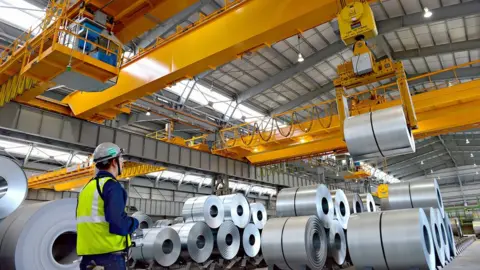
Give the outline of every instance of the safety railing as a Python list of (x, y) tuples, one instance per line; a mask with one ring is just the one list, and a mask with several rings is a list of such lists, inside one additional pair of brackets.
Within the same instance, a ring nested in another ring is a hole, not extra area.
[(186, 145), (190, 147), (194, 146), (198, 144), (206, 144), (206, 139), (208, 135), (209, 134), (206, 134), (204, 135), (193, 137), (189, 139), (185, 140)]
[[(245, 147), (253, 149), (256, 153), (256, 147), (266, 143), (285, 138), (301, 137), (309, 134), (312, 129), (327, 131), (332, 127), (333, 117), (337, 115), (336, 100), (329, 100), (305, 106), (274, 115), (266, 121), (264, 120), (245, 123), (226, 128), (219, 131), (219, 138), (215, 141), (214, 150), (224, 150), (235, 147)], [(407, 79), (410, 86), (420, 83), (432, 84), (421, 91), (433, 91), (437, 89), (449, 87), (463, 83), (457, 73), (458, 69), (480, 63), (480, 59), (470, 62), (433, 72), (428, 73)], [(393, 91), (398, 91), (397, 83), (393, 82), (376, 88), (351, 94), (346, 97), (355, 100), (352, 104), (351, 113), (355, 115), (355, 111), (361, 104), (367, 104), (368, 107), (363, 109), (370, 109), (382, 102), (386, 102), (388, 95)], [(453, 72), (452, 79), (447, 81), (436, 81), (434, 76), (445, 72)], [(364, 103), (362, 102), (376, 99), (377, 102)], [(395, 97), (390, 97), (394, 100), (400, 98), (400, 96)]]
[(156, 131), (145, 135), (146, 137), (158, 140), (167, 140), (168, 138), (168, 133), (164, 131)]

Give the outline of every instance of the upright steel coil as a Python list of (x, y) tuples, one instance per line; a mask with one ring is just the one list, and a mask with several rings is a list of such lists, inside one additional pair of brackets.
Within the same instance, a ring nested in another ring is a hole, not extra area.
[(152, 228), (153, 226), (153, 221), (150, 216), (141, 211), (138, 211), (134, 213), (133, 212), (132, 217), (136, 218), (139, 222), (139, 228), (142, 229)]
[(171, 225), (172, 225), (172, 220), (166, 219), (162, 219), (164, 220), (159, 220), (155, 221), (152, 227), (155, 228), (160, 228), (167, 227)]
[(238, 253), (240, 248), (241, 240), (241, 236), (239, 230), (235, 225), (233, 221), (227, 220), (219, 227), (218, 231), (214, 232), (215, 242), (215, 246), (216, 252), (221, 254), (222, 258), (229, 260), (233, 259)]
[(77, 231), (76, 226), (76, 216), (75, 218), (77, 199), (63, 199), (42, 203), (32, 204), (22, 206), (0, 222), (0, 270), (9, 270), (13, 269), (20, 270), (44, 269), (53, 270), (70, 270), (78, 269), (80, 257), (76, 252)]
[(211, 255), (213, 250), (214, 244), (214, 238), (211, 230), (205, 222), (197, 222), (191, 223), (176, 224), (170, 227), (177, 232), (180, 238), (182, 248), (181, 257), (187, 261), (192, 260), (198, 263), (202, 263), (206, 261)]
[(386, 261), (389, 269), (410, 269), (415, 268), (433, 270), (435, 269), (435, 253), (432, 241), (432, 236), (427, 218), (423, 209), (403, 209), (405, 210), (387, 211), (383, 212), (381, 223), (381, 230), (383, 249)]
[(331, 195), (328, 189), (325, 185), (321, 184), (322, 185), (316, 185), (297, 188), (287, 188), (280, 191), (277, 197), (276, 207), (277, 215), (281, 217), (288, 216), (301, 216), (316, 215), (320, 220), (322, 224), (327, 229), (334, 215), (334, 208)]
[(363, 194), (359, 194), (364, 206), (364, 211), (369, 212), (375, 212), (377, 211), (374, 199), (371, 193), (361, 193)]
[(343, 229), (347, 229), (348, 225), (348, 221), (350, 216), (350, 210), (349, 203), (345, 194), (341, 189), (336, 189), (338, 190), (331, 191), (331, 194), (334, 205), (334, 210), (335, 208), (334, 215), (335, 219), (337, 219), (339, 223), (342, 227)]
[(322, 269), (325, 263), (327, 255), (327, 243), (326, 234), (317, 216), (302, 216), (300, 217), (277, 218), (268, 220), (262, 232), (261, 242), (262, 252), (266, 263), (271, 266), (275, 265), (281, 269), (303, 269), (307, 268), (314, 269)]
[(169, 227), (164, 227), (160, 228), (142, 229), (143, 238), (139, 239), (134, 239), (135, 245), (132, 249), (131, 255), (132, 259), (149, 263), (153, 261), (164, 267), (168, 267), (174, 264), (179, 258), (181, 251), (181, 244), (179, 235), (175, 230)]
[(451, 218), (449, 219), (453, 232), (454, 235), (459, 237), (463, 237), (463, 233), (462, 229), (461, 224), (458, 218)]
[(250, 221), (251, 215), (250, 210), (250, 206), (245, 196), (242, 194), (236, 193), (238, 194), (225, 195), (219, 197), (223, 204), (224, 212), (224, 220), (232, 220), (237, 227), (241, 228), (245, 228)]
[(345, 261), (347, 252), (347, 246), (345, 232), (338, 220), (333, 220), (331, 224), (327, 234), (328, 242), (328, 257), (332, 257), (336, 264), (343, 265)]
[(249, 257), (253, 257), (257, 256), (260, 251), (261, 241), (261, 236), (258, 228), (253, 224), (249, 224), (243, 229), (242, 234), (241, 243), (244, 253)]
[(0, 220), (6, 217), (15, 211), (22, 203), (25, 199), (27, 194), (28, 188), (27, 178), (24, 172), (18, 164), (11, 160), (7, 158), (0, 156), (0, 192), (2, 195), (0, 198)]
[(268, 218), (267, 213), (265, 206), (261, 203), (252, 203), (250, 204), (251, 214), (251, 220), (254, 225), (259, 229), (263, 229), (263, 228), (266, 223)]
[(451, 260), (449, 246), (449, 241), (447, 231), (447, 229), (444, 223), (444, 219), (441, 215), (440, 211), (437, 209), (436, 208), (437, 222), (437, 223), (439, 227), (440, 233), (442, 240), (444, 254), (446, 263), (450, 262)]
[(431, 179), (424, 180), (414, 181), (410, 183), (410, 190), (412, 205), (413, 208), (430, 208), (428, 207), (438, 208), (440, 211), (443, 218), (444, 216), (444, 207), (442, 198), (440, 190), (436, 179), (431, 180)]
[(457, 254), (456, 245), (453, 232), (452, 227), (450, 223), (450, 219), (447, 213), (445, 213), (445, 218), (444, 216), (443, 220), (447, 233), (448, 242), (449, 246), (450, 258), (452, 258), (456, 256)]
[(210, 196), (205, 196), (193, 198), (188, 199), (185, 203), (182, 209), (182, 215), (186, 223), (187, 222), (197, 222), (202, 221), (206, 223), (210, 228), (215, 229), (220, 226), (224, 219), (224, 209), (222, 201), (220, 198), (214, 195), (208, 195)]
[[(446, 265), (445, 251), (445, 247), (443, 243), (441, 232), (440, 222), (438, 218), (437, 214), (439, 214), (438, 210), (431, 207), (425, 211), (428, 221), (430, 225), (430, 230), (432, 234), (432, 240), (435, 252), (435, 258), (437, 266), (442, 266), (442, 267)], [(443, 224), (443, 219), (442, 222)]]
[(475, 235), (480, 235), (480, 220), (474, 220), (473, 222), (472, 220), (472, 224), (473, 230)]
[(365, 211), (364, 209), (364, 205), (362, 199), (358, 193), (349, 193), (351, 194), (346, 194), (347, 199), (349, 203), (350, 211), (350, 213), (354, 214), (357, 213), (361, 213)]

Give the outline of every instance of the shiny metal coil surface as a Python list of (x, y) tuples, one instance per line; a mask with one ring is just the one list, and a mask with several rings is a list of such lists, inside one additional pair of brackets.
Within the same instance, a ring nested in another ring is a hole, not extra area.
[(224, 215), (224, 220), (232, 220), (237, 227), (241, 228), (245, 228), (250, 221), (251, 215), (250, 210), (250, 206), (247, 200), (243, 194), (238, 193), (236, 194), (226, 195), (218, 197), (223, 201)]
[(441, 193), (436, 179), (425, 179), (427, 180), (422, 180), (410, 182), (410, 191), (412, 204), (413, 208), (430, 208), (428, 207), (438, 208), (441, 212), (442, 217), (444, 217), (444, 207)]
[(409, 208), (413, 208), (410, 196), (410, 182), (403, 182), (401, 183), (390, 184), (388, 187), (388, 198), (381, 198), (381, 207), (383, 211), (388, 210), (405, 209)]
[(327, 255), (327, 241), (325, 231), (317, 216), (303, 216), (301, 217), (275, 218), (268, 220), (262, 232), (261, 243), (262, 253), (266, 262), (269, 266), (275, 265), (281, 269), (304, 269), (307, 267), (311, 269), (322, 269), (325, 263)]
[(261, 236), (259, 230), (254, 224), (250, 223), (243, 230), (241, 240), (243, 250), (246, 255), (250, 257), (254, 257), (257, 256), (260, 250), (261, 244)]
[(173, 224), (184, 223), (184, 221), (183, 217), (179, 217), (175, 218), (172, 222), (172, 226)]
[(452, 258), (456, 256), (457, 254), (456, 245), (454, 236), (452, 228), (450, 221), (450, 219), (447, 213), (445, 213), (445, 216), (443, 220), (444, 222), (445, 227), (447, 231), (448, 242), (449, 246), (450, 258)]
[(348, 225), (348, 221), (350, 216), (350, 210), (349, 203), (345, 194), (342, 189), (336, 189), (338, 190), (331, 191), (331, 194), (334, 205), (334, 218), (338, 220), (343, 229), (347, 229)]
[(142, 230), (143, 238), (134, 240), (135, 245), (132, 249), (131, 255), (132, 259), (145, 262), (150, 262), (154, 261), (164, 267), (169, 267), (177, 261), (181, 252), (181, 244), (179, 235), (175, 230), (169, 227), (164, 227), (162, 228), (156, 228), (144, 229)]
[(212, 195), (208, 195), (210, 196), (205, 196), (193, 198), (188, 199), (185, 203), (182, 210), (182, 215), (186, 223), (187, 222), (197, 222), (202, 221), (206, 223), (210, 228), (215, 229), (219, 227), (224, 219), (224, 209), (222, 201), (218, 196)]
[(463, 233), (462, 228), (460, 222), (458, 218), (451, 218), (449, 219), (453, 232), (454, 235), (459, 237), (463, 237)]
[(347, 252), (347, 246), (345, 232), (338, 220), (332, 220), (331, 224), (327, 234), (328, 240), (328, 257), (332, 257), (336, 264), (340, 265), (344, 264)]
[(474, 235), (480, 235), (480, 220), (474, 220), (472, 223), (474, 233), (476, 234)]
[(159, 220), (155, 221), (152, 227), (154, 228), (158, 228), (167, 227), (171, 225), (172, 225), (172, 220), (166, 219), (162, 219), (164, 220)]
[[(437, 266), (445, 266), (446, 262), (445, 259), (445, 247), (442, 240), (441, 229), (437, 214), (439, 214), (439, 210), (431, 207), (429, 208), (424, 208), (424, 211), (430, 226), (430, 230), (432, 235), (432, 240), (435, 252), (435, 258)], [(443, 219), (442, 222), (443, 224)]]
[(176, 224), (171, 226), (179, 235), (182, 247), (182, 251), (180, 256), (187, 261), (192, 260), (198, 263), (202, 263), (206, 261), (211, 255), (213, 250), (214, 244), (214, 238), (211, 230), (205, 222), (196, 222), (194, 223), (190, 223)]
[(75, 218), (77, 199), (62, 199), (48, 202), (23, 205), (10, 215), (0, 222), (0, 270), (30, 270), (37, 269), (60, 270), (74, 270), (79, 269), (79, 263), (80, 257), (76, 252), (76, 216)]
[(226, 220), (228, 221), (224, 221), (215, 234), (215, 243), (216, 243), (215, 247), (222, 257), (223, 258), (229, 260), (233, 259), (238, 253), (240, 248), (241, 240), (241, 236), (239, 230), (231, 220)]
[(268, 218), (267, 213), (265, 206), (261, 203), (252, 203), (250, 204), (251, 218), (251, 222), (259, 229), (263, 229), (263, 228), (266, 223)]
[(3, 196), (0, 197), (0, 220), (6, 217), (12, 213), (22, 204), (26, 197), (28, 190), (28, 185), (27, 178), (24, 172), (19, 165), (10, 159), (0, 156), (0, 192)]
[(276, 212), (277, 216), (282, 217), (286, 217), (295, 216), (297, 215), (295, 209), (295, 197), (298, 189), (299, 188), (296, 187), (292, 188), (284, 188), (279, 192), (277, 196), (276, 207)]
[(382, 240), (380, 226), (381, 219), (383, 212), (365, 212), (360, 214), (352, 215), (350, 218), (347, 233), (348, 252), (353, 263), (356, 267), (356, 269), (365, 269), (372, 268), (376, 270), (386, 270), (387, 268), (386, 262), (383, 255)]
[(133, 212), (132, 217), (136, 218), (139, 222), (139, 228), (142, 229), (152, 228), (153, 226), (153, 221), (150, 216), (141, 211), (138, 211), (134, 213)]
[(364, 212), (375, 212), (377, 211), (374, 199), (371, 193), (361, 193), (363, 194), (359, 194), (364, 206)]
[(355, 161), (360, 160), (382, 157), (390, 157), (415, 152), (415, 144), (412, 134), (407, 125), (406, 118), (402, 106), (397, 106), (389, 108), (374, 111), (347, 118), (344, 122), (344, 134), (348, 149), (350, 154)]
[(437, 220), (437, 224), (438, 224), (442, 240), (443, 248), (446, 264), (451, 261), (449, 242), (447, 231), (447, 229), (444, 223), (444, 220), (439, 210), (437, 208), (436, 210)]
[(433, 270), (436, 268), (435, 263), (435, 252), (432, 240), (432, 236), (427, 218), (423, 209), (406, 209), (402, 210), (384, 211), (381, 220), (381, 229), (383, 248), (387, 264), (390, 270), (419, 269)]
[(350, 211), (351, 214), (357, 213), (361, 213), (365, 211), (363, 202), (359, 194), (357, 193), (351, 193), (349, 194), (345, 194), (349, 203)]

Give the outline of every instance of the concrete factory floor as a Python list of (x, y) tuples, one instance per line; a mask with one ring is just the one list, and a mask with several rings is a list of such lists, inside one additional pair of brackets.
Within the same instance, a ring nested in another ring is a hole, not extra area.
[(480, 241), (478, 240), (477, 240), (468, 247), (448, 265), (443, 269), (445, 270), (461, 270), (480, 269)]

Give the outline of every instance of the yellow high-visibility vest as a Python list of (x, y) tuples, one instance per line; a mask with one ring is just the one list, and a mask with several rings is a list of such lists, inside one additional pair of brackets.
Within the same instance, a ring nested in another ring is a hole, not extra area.
[(125, 236), (109, 233), (109, 223), (105, 220), (104, 201), (102, 198), (104, 184), (108, 181), (117, 181), (110, 177), (94, 179), (87, 183), (78, 195), (77, 216), (77, 255), (95, 255), (115, 252), (124, 250), (131, 245), (130, 235)]

